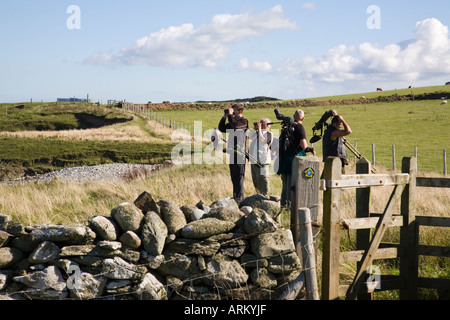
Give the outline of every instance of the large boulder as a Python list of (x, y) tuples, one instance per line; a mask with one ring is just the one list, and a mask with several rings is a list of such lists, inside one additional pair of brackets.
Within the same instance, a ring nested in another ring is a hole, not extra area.
[(108, 279), (103, 276), (95, 276), (89, 273), (85, 272), (80, 272), (78, 280), (77, 278), (74, 286), (69, 287), (70, 297), (74, 299), (82, 300), (93, 299), (101, 297), (104, 291)]
[(58, 258), (61, 251), (59, 247), (55, 244), (52, 242), (48, 241), (44, 241), (29, 255), (28, 260), (30, 263), (34, 264), (38, 264), (45, 263), (56, 260)]
[(208, 217), (213, 218), (215, 218), (226, 221), (230, 221), (234, 223), (236, 223), (246, 215), (239, 209), (234, 206), (225, 207), (219, 206), (211, 208), (211, 209), (208, 214)]
[(147, 273), (144, 277), (141, 283), (136, 287), (135, 296), (138, 300), (168, 300), (168, 292), (166, 287), (151, 273)]
[(113, 241), (117, 239), (120, 234), (120, 230), (118, 226), (112, 217), (96, 216), (90, 220), (90, 226), (92, 230), (94, 230), (100, 239), (105, 240)]
[(281, 254), (288, 253), (295, 251), (295, 247), (291, 230), (285, 229), (279, 229), (274, 232), (270, 233), (266, 233), (260, 234), (254, 237), (250, 241), (251, 249), (254, 254), (259, 258), (263, 258), (270, 257)]
[(221, 208), (238, 209), (239, 211), (239, 206), (235, 200), (231, 197), (227, 197), (225, 198), (219, 199), (213, 202), (210, 206), (210, 210)]
[(144, 214), (151, 211), (155, 212), (158, 214), (160, 214), (159, 206), (157, 205), (156, 201), (152, 196), (151, 194), (147, 192), (143, 192), (143, 193), (139, 195), (137, 199), (134, 201), (134, 205), (140, 209)]
[(173, 251), (182, 254), (192, 254), (204, 256), (211, 256), (215, 255), (221, 246), (217, 241), (204, 240), (202, 241), (190, 239), (185, 239), (181, 238), (174, 241), (167, 245), (167, 250)]
[(91, 243), (95, 239), (95, 235), (89, 227), (82, 226), (76, 227), (70, 227), (62, 225), (40, 225), (26, 228), (34, 242), (38, 242), (49, 241), (53, 242), (69, 244), (82, 243)]
[(0, 247), (1, 247), (5, 244), (6, 244), (7, 241), (10, 235), (10, 234), (5, 231), (1, 230), (0, 231)]
[(0, 269), (5, 269), (16, 264), (17, 263), (23, 258), (23, 252), (15, 248), (3, 247), (1, 248), (0, 249)]
[(277, 216), (280, 212), (281, 209), (280, 202), (276, 201), (272, 201), (272, 200), (261, 195), (253, 195), (246, 198), (241, 202), (239, 206), (242, 208), (243, 207), (248, 206), (254, 209), (258, 208), (266, 212), (269, 216), (273, 218)]
[(133, 264), (127, 262), (119, 257), (115, 257), (112, 259), (105, 259), (103, 262), (103, 273), (107, 278), (115, 280), (135, 280), (141, 278), (145, 272), (146, 268), (137, 266)]
[(154, 256), (161, 255), (165, 244), (166, 238), (168, 235), (168, 229), (166, 225), (162, 220), (157, 213), (153, 212), (149, 212), (145, 215), (142, 231), (142, 244), (146, 250), (149, 254)]
[(276, 222), (265, 212), (260, 209), (256, 208), (249, 214), (245, 220), (244, 225), (244, 229), (246, 233), (250, 234), (259, 233), (265, 231), (269, 232), (278, 229)]
[(111, 215), (115, 220), (124, 232), (129, 231), (137, 232), (140, 230), (144, 216), (144, 214), (133, 204), (125, 202), (119, 205), (112, 209)]
[(17, 282), (21, 283), (27, 286), (28, 288), (25, 292), (27, 296), (33, 299), (38, 300), (57, 300), (61, 299), (66, 298), (68, 294), (67, 290), (66, 283), (63, 278), (61, 273), (57, 267), (53, 266), (50, 266), (42, 271), (38, 271), (21, 276), (17, 276), (12, 279)]
[(205, 281), (209, 285), (222, 287), (229, 288), (235, 288), (240, 286), (245, 285), (248, 279), (248, 275), (242, 267), (237, 260), (227, 259), (229, 258), (219, 254), (208, 260), (205, 273), (206, 274)]
[(172, 251), (166, 250), (164, 253), (164, 261), (157, 270), (161, 275), (166, 276), (173, 276), (178, 278), (184, 280), (193, 276), (197, 276), (201, 273), (198, 265), (198, 260), (196, 256), (189, 256), (182, 254), (177, 253)]
[(160, 200), (157, 204), (159, 205), (162, 218), (168, 229), (168, 234), (178, 234), (181, 229), (187, 224), (186, 218), (183, 212), (177, 205), (174, 201), (168, 200)]
[(182, 228), (181, 233), (184, 238), (193, 239), (198, 239), (205, 238), (223, 233), (227, 233), (235, 227), (235, 223), (229, 221), (225, 221), (214, 218), (206, 218), (201, 220), (193, 221)]
[(120, 236), (119, 240), (122, 244), (123, 245), (129, 247), (133, 249), (136, 249), (140, 247), (142, 243), (142, 241), (138, 235), (132, 231), (127, 231)]

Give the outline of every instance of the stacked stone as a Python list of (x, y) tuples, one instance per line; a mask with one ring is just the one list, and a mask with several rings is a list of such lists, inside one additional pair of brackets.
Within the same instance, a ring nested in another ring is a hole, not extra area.
[(295, 280), (301, 271), (301, 264), (295, 252), (291, 231), (280, 226), (274, 219), (280, 212), (279, 199), (267, 199), (257, 195), (246, 198), (239, 206), (232, 198), (220, 199), (207, 206), (202, 203), (179, 206), (172, 200), (156, 200), (145, 191), (132, 203), (122, 203), (112, 209), (109, 216), (97, 216), (80, 226), (46, 225), (28, 226), (12, 221), (9, 215), (0, 215), (0, 299), (23, 299), (46, 300), (69, 299), (132, 299), (155, 300), (180, 299), (252, 299), (276, 299), (291, 281)]

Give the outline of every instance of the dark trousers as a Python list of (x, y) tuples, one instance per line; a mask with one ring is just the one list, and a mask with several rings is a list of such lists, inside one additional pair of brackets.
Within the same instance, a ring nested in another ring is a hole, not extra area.
[(229, 164), (231, 178), (233, 186), (233, 197), (238, 203), (244, 200), (244, 190), (245, 168), (245, 164)]

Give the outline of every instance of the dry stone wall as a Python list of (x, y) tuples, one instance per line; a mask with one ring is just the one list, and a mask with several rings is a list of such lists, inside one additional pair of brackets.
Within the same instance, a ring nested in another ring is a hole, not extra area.
[(266, 199), (259, 195), (248, 197), (239, 205), (231, 198), (220, 199), (209, 205), (201, 203), (180, 206), (171, 200), (155, 200), (150, 193), (144, 192), (132, 203), (122, 203), (112, 209), (110, 215), (93, 217), (82, 226), (47, 225), (25, 226), (11, 220), (11, 216), (0, 214), (0, 299), (60, 300), (65, 299), (118, 299), (157, 300), (180, 299), (206, 300), (243, 299), (248, 300), (277, 299), (292, 281), (300, 275), (301, 264), (295, 252), (291, 231), (283, 228), (274, 219), (280, 212), (279, 199)]

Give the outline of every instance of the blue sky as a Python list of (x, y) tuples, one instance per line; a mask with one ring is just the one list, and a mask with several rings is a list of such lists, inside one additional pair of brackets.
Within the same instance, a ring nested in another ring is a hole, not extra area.
[[(200, 0), (182, 1), (98, 0), (44, 1), (17, 0), (0, 2), (0, 102), (39, 101), (55, 101), (57, 97), (88, 97), (105, 103), (109, 99), (127, 100), (138, 103), (170, 101), (224, 100), (265, 95), (282, 99), (292, 99), (373, 91), (379, 86), (386, 90), (411, 86), (441, 85), (450, 80), (450, 42), (448, 33), (450, 5), (449, 0), (409, 1), (404, 0), (280, 1), (210, 1)], [(80, 11), (67, 10), (74, 4)]]

